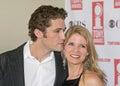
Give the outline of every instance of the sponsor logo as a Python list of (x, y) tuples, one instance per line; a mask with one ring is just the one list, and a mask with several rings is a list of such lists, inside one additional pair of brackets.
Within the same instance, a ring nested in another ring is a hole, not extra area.
[(110, 45), (120, 45), (120, 42), (116, 41), (108, 41), (107, 44)]
[(120, 0), (114, 0), (114, 8), (120, 8)]
[(71, 0), (71, 10), (82, 10), (82, 0)]
[(115, 74), (114, 79), (115, 85), (113, 86), (120, 86), (120, 59), (114, 59), (114, 68)]
[(86, 27), (86, 22), (84, 21), (76, 20), (74, 21), (69, 21), (69, 27), (75, 25), (80, 25), (84, 27)]
[(108, 26), (111, 28), (115, 29), (116, 27), (116, 29), (120, 29), (120, 19), (114, 20), (116, 19), (110, 19), (108, 23)]
[[(115, 32), (119, 30), (120, 30), (120, 19), (110, 19), (108, 22), (109, 31), (110, 30), (115, 30)], [(120, 40), (116, 40), (118, 41), (108, 41), (107, 44), (110, 45), (120, 45)]]
[(92, 5), (92, 34), (93, 40), (96, 45), (104, 45), (104, 28), (103, 24), (104, 18), (103, 20), (104, 16), (104, 12), (103, 14), (104, 10), (103, 12), (104, 8), (103, 10), (104, 6), (103, 8), (103, 2), (102, 1), (100, 2), (93, 2)]
[(101, 62), (111, 62), (111, 59), (109, 58), (99, 58), (98, 61)]

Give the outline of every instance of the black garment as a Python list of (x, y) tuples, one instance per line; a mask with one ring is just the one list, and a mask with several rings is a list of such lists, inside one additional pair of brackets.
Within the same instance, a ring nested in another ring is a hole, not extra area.
[[(19, 47), (13, 50), (5, 52), (5, 53), (0, 54), (0, 86), (25, 86), (24, 75), (24, 62), (23, 49), (25, 44), (24, 44)], [(62, 85), (64, 81), (67, 76), (68, 73), (66, 72), (68, 72), (66, 67), (65, 67), (63, 63), (63, 58), (62, 60), (60, 52), (54, 52), (55, 58), (56, 74), (54, 85), (55, 86), (62, 86)]]
[(82, 72), (79, 77), (77, 79), (67, 80), (64, 82), (62, 86), (78, 86), (79, 84), (80, 79), (82, 75)]

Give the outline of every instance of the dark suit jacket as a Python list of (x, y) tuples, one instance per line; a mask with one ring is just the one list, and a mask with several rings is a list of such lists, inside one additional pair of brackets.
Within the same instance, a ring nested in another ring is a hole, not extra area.
[[(5, 53), (0, 54), (0, 86), (25, 86), (24, 75), (24, 65), (23, 50), (24, 44), (19, 47), (13, 50), (5, 52)], [(66, 67), (63, 66), (63, 62), (61, 57), (60, 52), (54, 52), (55, 56), (56, 70), (56, 76), (54, 86), (62, 86), (63, 81), (64, 81), (67, 76), (68, 72)]]

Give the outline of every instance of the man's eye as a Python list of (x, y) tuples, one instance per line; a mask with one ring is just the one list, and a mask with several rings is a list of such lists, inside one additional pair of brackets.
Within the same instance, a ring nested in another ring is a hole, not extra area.
[(59, 33), (61, 31), (59, 30), (55, 30), (55, 32)]

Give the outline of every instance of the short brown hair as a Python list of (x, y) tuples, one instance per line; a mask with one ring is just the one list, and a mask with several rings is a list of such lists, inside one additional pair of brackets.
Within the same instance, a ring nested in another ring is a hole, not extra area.
[(34, 31), (35, 29), (39, 29), (40, 31), (45, 32), (46, 28), (50, 26), (51, 25), (51, 21), (49, 20), (54, 19), (60, 18), (64, 20), (65, 20), (65, 19), (67, 15), (66, 11), (62, 8), (54, 7), (50, 5), (43, 5), (41, 6), (35, 10), (31, 16), (31, 17), (29, 21), (29, 27), (28, 25), (29, 32), (29, 36), (30, 36), (32, 41), (36, 41), (37, 37), (35, 36)]

